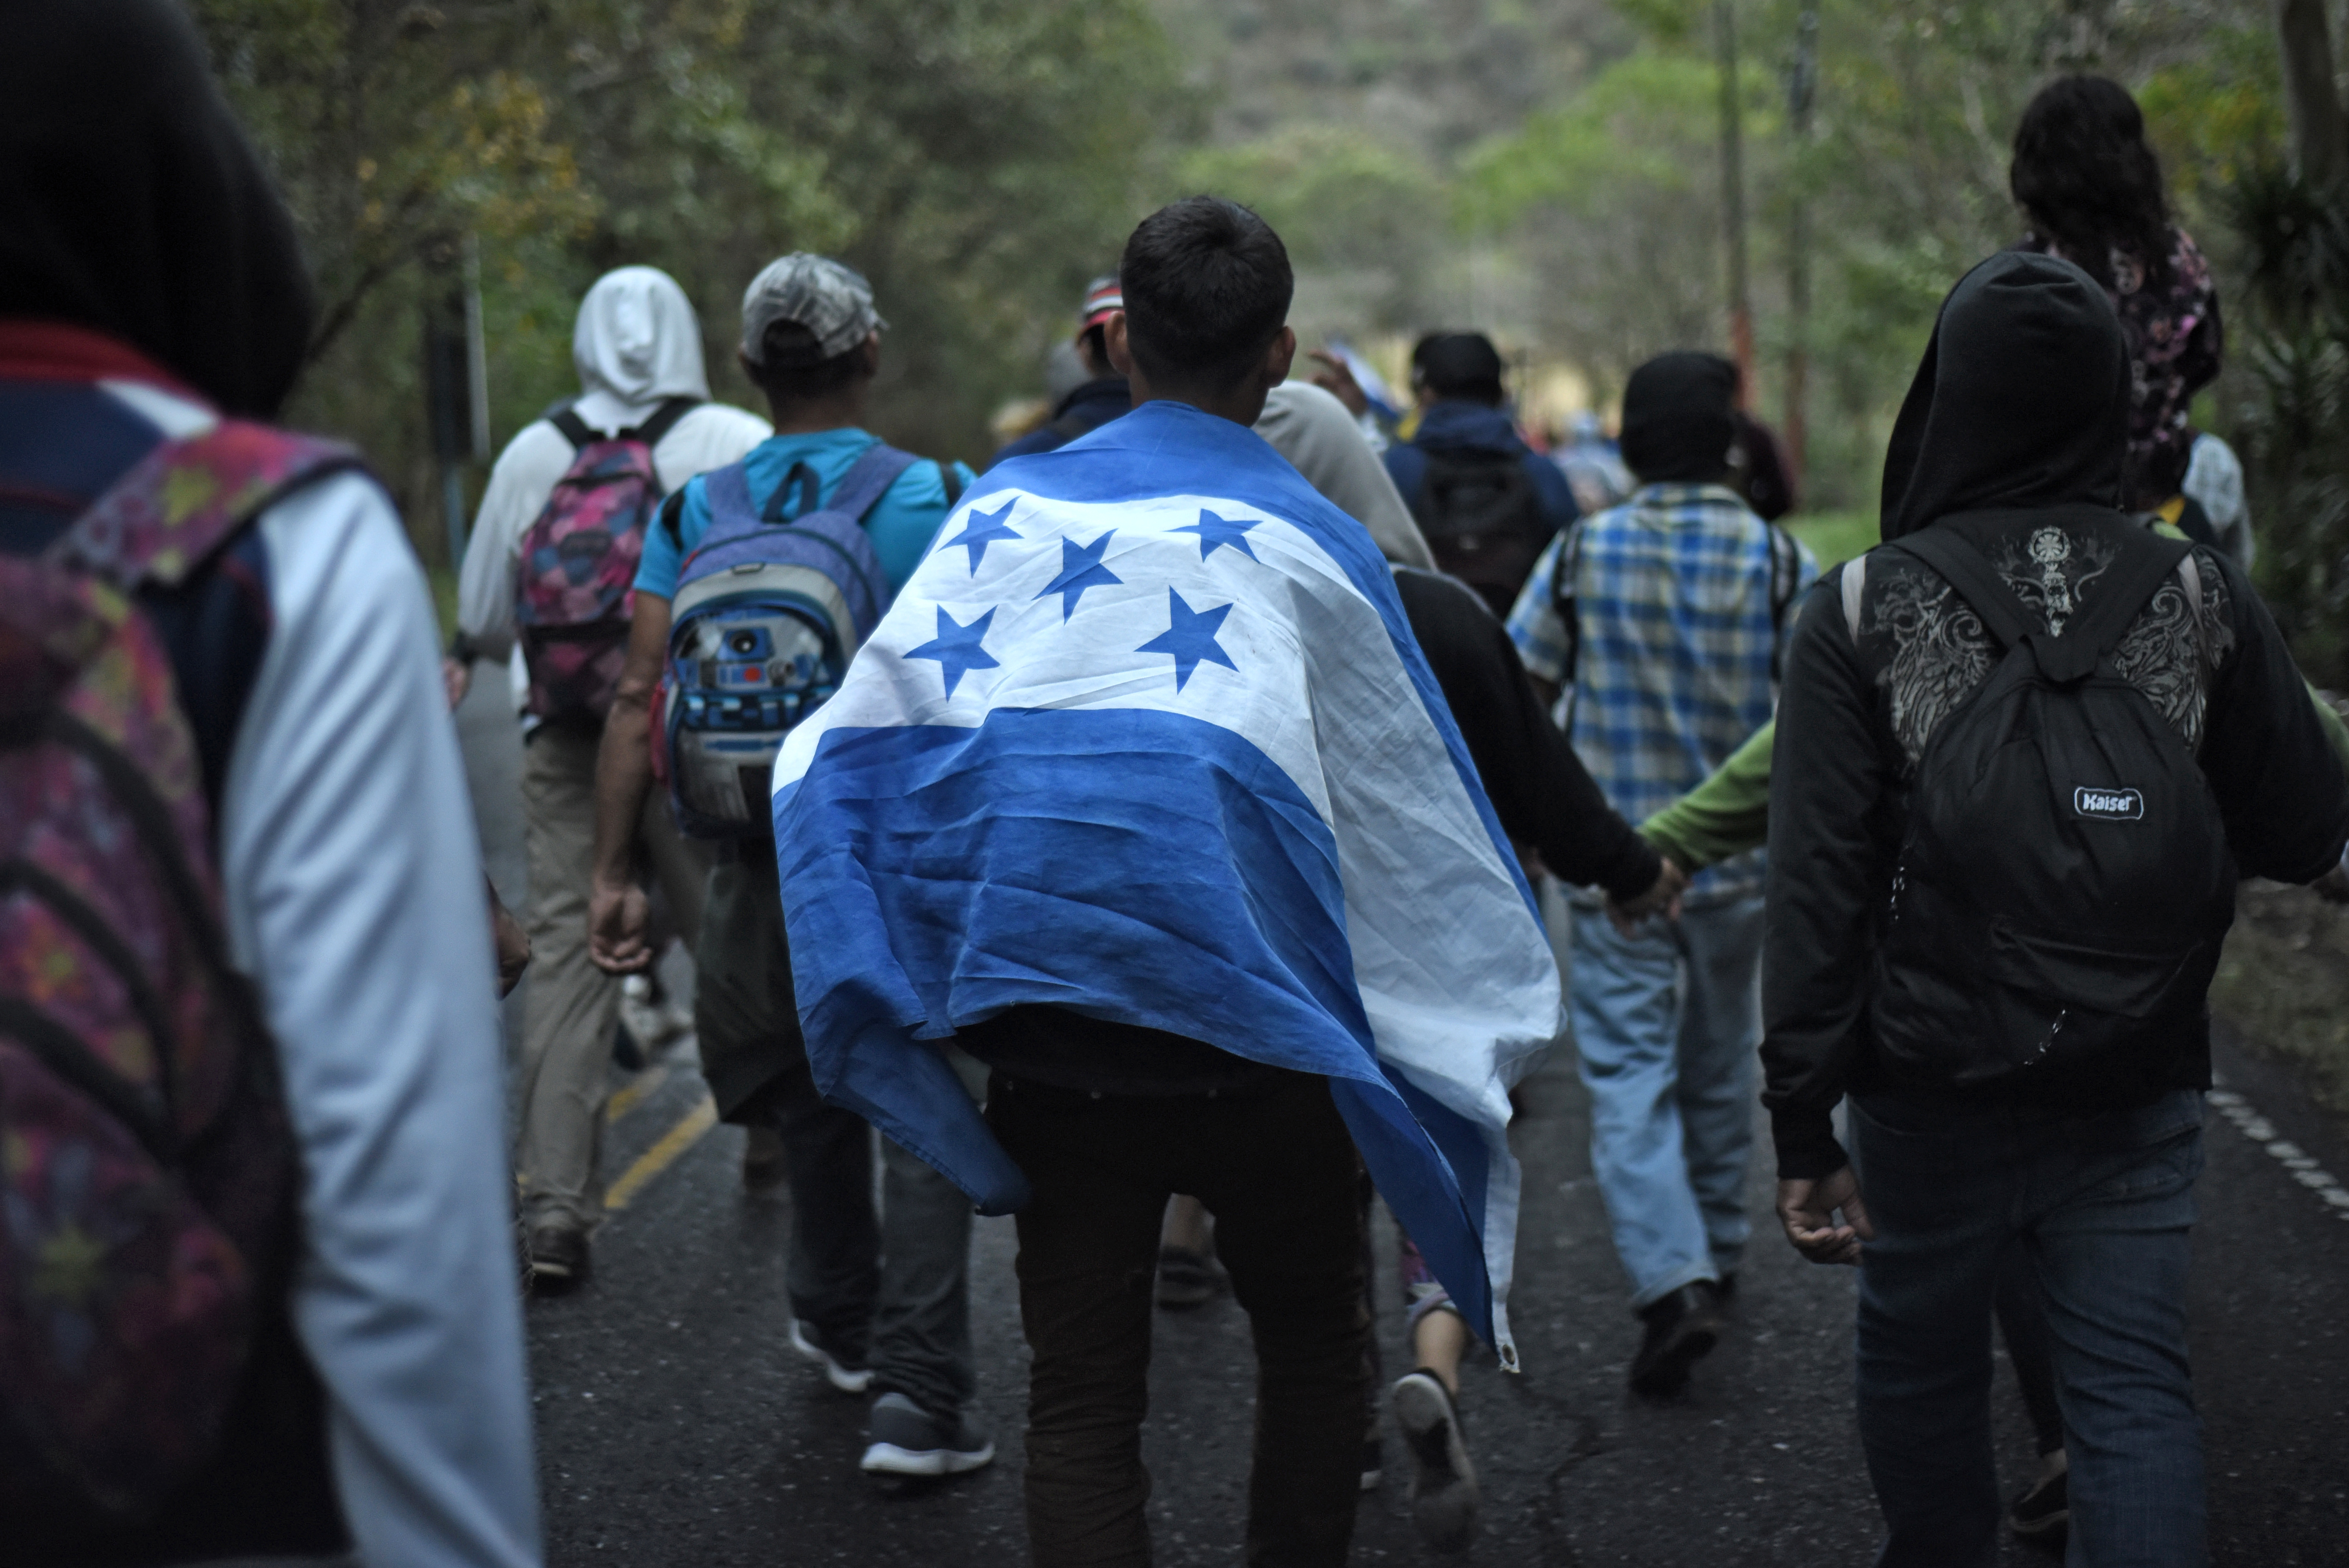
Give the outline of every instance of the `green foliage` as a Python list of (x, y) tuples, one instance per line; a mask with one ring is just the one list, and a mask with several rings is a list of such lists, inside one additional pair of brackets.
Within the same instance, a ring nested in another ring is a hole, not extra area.
[(321, 286), (320, 327), (293, 417), (358, 438), (403, 499), (429, 555), (438, 536), (438, 493), (425, 449), (419, 338), (425, 304), (448, 295), (468, 236), (479, 244), (494, 434), (501, 440), (574, 384), (567, 351), (577, 296), (601, 271), (631, 262), (661, 265), (678, 279), (700, 311), (715, 393), (742, 402), (755, 396), (731, 366), (739, 292), (763, 262), (793, 248), (835, 253), (867, 273), (891, 325), (873, 421), (897, 441), (940, 455), (983, 455), (987, 415), (1007, 386), (1026, 386), (1046, 343), (1064, 331), (1082, 281), (1109, 263), (1136, 215), (1159, 139), (1188, 130), (1174, 62), (1145, 0), (805, 0), (782, 7), (734, 0), (574, 0), (561, 6), (397, 5), (390, 0), (191, 0), (224, 85), (285, 189)]
[[(2213, 227), (2210, 198), (2273, 144), (2280, 122), (2275, 56), (2264, 7), (2249, 0), (2081, 0), (2058, 7), (2030, 0), (1738, 0), (1751, 272), (1762, 372), (1754, 403), (1766, 418), (1783, 418), (1781, 369), (1799, 329), (1788, 308), (1790, 247), (1801, 212), (1813, 309), (1798, 333), (1810, 365), (1807, 502), (1832, 508), (1873, 506), (1883, 442), (1941, 298), (1964, 270), (2024, 230), (2005, 190), (2013, 129), (2031, 95), (2058, 70), (2097, 69), (2137, 88), (2189, 227)], [(1542, 274), (1541, 335), (1605, 387), (1640, 360), (1668, 347), (1724, 344), (1714, 7), (1697, 0), (1630, 0), (1615, 8), (1641, 31), (1643, 44), (1573, 87), (1514, 133), (1478, 147), (1462, 164), (1461, 201), (1473, 216), (1500, 224)], [(1803, 12), (1818, 17), (1815, 126), (1804, 139), (1790, 135), (1782, 86)]]
[(2248, 496), (2261, 545), (2256, 572), (2261, 593), (2289, 634), (2303, 666), (2317, 680), (2339, 687), (2349, 680), (2349, 216), (2332, 200), (2271, 165), (2248, 171), (2235, 186), (2230, 205), (2250, 284), (2237, 319), (2235, 355), (2251, 371), (2234, 433), (2246, 468)]
[(1254, 207), (1280, 233), (1296, 267), (1350, 275), (1364, 325), (1407, 329), (1425, 276), (1447, 238), (1443, 222), (1446, 201), (1433, 171), (1414, 154), (1334, 126), (1304, 124), (1241, 144), (1194, 149), (1179, 163), (1182, 186), (1230, 197)]

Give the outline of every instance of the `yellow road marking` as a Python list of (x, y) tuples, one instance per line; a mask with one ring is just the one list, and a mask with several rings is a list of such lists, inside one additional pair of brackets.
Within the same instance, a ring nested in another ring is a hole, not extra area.
[(711, 1129), (718, 1119), (714, 1101), (706, 1092), (690, 1111), (637, 1159), (609, 1190), (605, 1205), (609, 1212), (624, 1209), (641, 1191)]
[(662, 1087), (668, 1075), (667, 1068), (657, 1066), (643, 1072), (613, 1094), (608, 1100), (605, 1116), (605, 1125), (612, 1125)]

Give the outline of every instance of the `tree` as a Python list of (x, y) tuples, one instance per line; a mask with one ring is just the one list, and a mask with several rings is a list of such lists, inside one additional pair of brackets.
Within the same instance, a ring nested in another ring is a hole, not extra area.
[(736, 0), (573, 0), (559, 7), (496, 0), (440, 5), (378, 0), (192, 0), (224, 86), (265, 153), (293, 208), (325, 302), (295, 417), (358, 438), (413, 515), (428, 490), (420, 390), (420, 315), (469, 234), (479, 241), (496, 437), (502, 438), (572, 387), (568, 342), (576, 297), (600, 271), (629, 262), (662, 265), (684, 285), (701, 315), (714, 390), (740, 400), (750, 389), (732, 375), (735, 299), (760, 264), (792, 248), (834, 253), (867, 273), (892, 327), (874, 418), (894, 440), (944, 456), (983, 455), (988, 409), (1034, 379), (1044, 346), (1066, 327), (1081, 283), (1111, 261), (1139, 211), (1160, 133), (1186, 127), (1173, 57), (1144, 0), (816, 0), (779, 7)]

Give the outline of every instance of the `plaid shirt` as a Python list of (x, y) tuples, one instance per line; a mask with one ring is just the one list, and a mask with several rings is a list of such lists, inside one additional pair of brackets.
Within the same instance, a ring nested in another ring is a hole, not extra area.
[[(1651, 484), (1613, 509), (1583, 521), (1551, 543), (1540, 557), (1509, 618), (1508, 630), (1529, 672), (1567, 688), (1571, 744), (1612, 806), (1635, 824), (1695, 788), (1774, 713), (1773, 659), (1792, 630), (1795, 603), (1819, 574), (1809, 550), (1755, 517), (1734, 493), (1718, 485)], [(1729, 860), (1694, 879), (1690, 894), (1702, 903), (1760, 892), (1764, 873), (1761, 851)], [(1560, 612), (1556, 578), (1563, 553), (1576, 563), (1568, 599), (1577, 614), (1578, 653)]]

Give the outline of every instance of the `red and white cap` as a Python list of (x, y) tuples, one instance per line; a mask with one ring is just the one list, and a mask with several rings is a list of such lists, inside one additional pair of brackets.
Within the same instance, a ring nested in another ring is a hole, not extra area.
[(1120, 280), (1114, 273), (1095, 278), (1087, 287), (1081, 306), (1078, 336), (1106, 321), (1110, 315), (1124, 309)]

